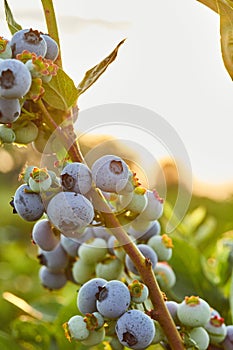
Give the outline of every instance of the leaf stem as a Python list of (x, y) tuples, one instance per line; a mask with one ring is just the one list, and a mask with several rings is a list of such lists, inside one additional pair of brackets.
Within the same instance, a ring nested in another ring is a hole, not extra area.
[(53, 0), (41, 0), (42, 5), (47, 27), (48, 33), (57, 43), (59, 48), (59, 53), (58, 58), (57, 58), (55, 63), (61, 68), (62, 68), (61, 49), (60, 46), (60, 42), (58, 30), (57, 22), (53, 4)]

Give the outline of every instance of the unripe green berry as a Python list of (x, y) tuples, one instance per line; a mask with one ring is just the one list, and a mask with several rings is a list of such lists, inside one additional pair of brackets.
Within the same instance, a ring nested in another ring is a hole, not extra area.
[[(210, 340), (209, 336), (206, 330), (202, 327), (194, 327), (189, 333), (190, 337), (196, 344), (197, 345), (199, 350), (205, 350), (208, 348)], [(187, 350), (189, 350), (193, 349), (193, 347), (188, 347)]]
[(14, 131), (10, 128), (4, 125), (0, 125), (0, 141), (3, 143), (12, 143), (14, 142), (16, 137)]
[(120, 276), (123, 270), (123, 264), (121, 260), (115, 257), (109, 257), (98, 263), (97, 264), (95, 269), (97, 277), (102, 278), (107, 280), (118, 279)]
[[(67, 337), (72, 338), (73, 338), (76, 340), (82, 340), (87, 339), (90, 333), (86, 326), (86, 324), (83, 317), (79, 315), (74, 315), (76, 316), (71, 317), (67, 323), (63, 326), (68, 332)], [(66, 328), (67, 326), (67, 330)]]
[(171, 258), (172, 254), (172, 247), (173, 249), (172, 239), (165, 234), (164, 234), (160, 236), (155, 236), (151, 237), (147, 243), (149, 246), (153, 248), (153, 249), (156, 253), (159, 261), (167, 261)]
[(84, 340), (81, 343), (86, 346), (90, 347), (96, 345), (97, 345), (103, 341), (105, 336), (105, 328), (103, 327), (97, 330), (91, 331), (88, 337)]
[(29, 121), (21, 124), (17, 124), (17, 127), (14, 123), (13, 127), (16, 137), (15, 142), (17, 143), (24, 144), (28, 144), (35, 140), (37, 137), (38, 133), (38, 129), (36, 125), (33, 122)]
[(211, 313), (209, 304), (204, 300), (200, 298), (197, 296), (192, 296), (188, 297), (184, 297), (186, 298), (181, 302), (183, 303), (178, 304), (177, 313), (177, 315), (181, 323), (186, 326), (193, 327), (200, 327), (205, 326), (208, 321), (209, 321)]
[(225, 338), (227, 334), (227, 328), (222, 317), (215, 315), (216, 316), (212, 316), (209, 321), (205, 326), (205, 328), (208, 333), (210, 338), (210, 342), (213, 344), (218, 344), (222, 342)]

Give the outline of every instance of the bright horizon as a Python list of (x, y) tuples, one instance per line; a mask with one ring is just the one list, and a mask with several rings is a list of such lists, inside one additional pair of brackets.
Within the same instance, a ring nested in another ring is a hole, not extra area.
[[(167, 1), (156, 2), (149, 0), (144, 7), (139, 0), (125, 2), (121, 0), (117, 2), (104, 0), (99, 1), (91, 0), (71, 0), (66, 3), (54, 0), (54, 5), (57, 10), (58, 21), (60, 32), (64, 69), (78, 84), (85, 72), (109, 54), (119, 41), (126, 37), (126, 42), (120, 49), (117, 59), (95, 85), (80, 98), (79, 105), (81, 111), (94, 106), (114, 102), (134, 104), (153, 110), (163, 118), (176, 130), (183, 142), (190, 157), (194, 177), (205, 184), (221, 186), (233, 182), (232, 141), (232, 82), (225, 69), (222, 60), (219, 41), (219, 18), (216, 14), (196, 1), (176, 0), (171, 4)], [(9, 4), (15, 15), (15, 19), (24, 27), (30, 27), (44, 31), (45, 27), (40, 1), (24, 1), (23, 10), (18, 0), (9, 0)], [(9, 38), (9, 32), (4, 23), (3, 0), (0, 15), (0, 34)], [(164, 157), (163, 153), (158, 146), (156, 157)], [(148, 140), (147, 147), (152, 146)], [(28, 12), (24, 11), (27, 6)]]

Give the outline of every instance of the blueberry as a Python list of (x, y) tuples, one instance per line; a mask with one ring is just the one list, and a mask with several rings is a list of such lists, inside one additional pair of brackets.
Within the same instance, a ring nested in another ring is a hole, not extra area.
[[(196, 327), (192, 329), (191, 330), (189, 333), (190, 338), (195, 342), (199, 350), (204, 350), (208, 349), (209, 344), (210, 340), (209, 336), (206, 330), (202, 327)], [(189, 350), (193, 349), (193, 347), (187, 348)]]
[(83, 317), (79, 315), (72, 316), (69, 320), (67, 324), (68, 328), (71, 338), (73, 338), (76, 340), (81, 340), (79, 341), (86, 339), (89, 335), (90, 333), (86, 326), (86, 324)]
[(116, 332), (119, 340), (121, 344), (129, 348), (134, 349), (144, 349), (150, 345), (155, 335), (155, 328), (154, 323), (151, 318), (140, 310), (131, 310), (124, 313), (118, 320), (116, 326)]
[(42, 250), (46, 251), (50, 251), (54, 249), (58, 244), (60, 240), (60, 235), (56, 234), (55, 233), (52, 228), (50, 223), (48, 219), (44, 219), (35, 223), (35, 224), (32, 231), (32, 238), (35, 244), (36, 243)]
[(65, 236), (62, 233), (61, 236), (61, 244), (69, 256), (76, 257), (77, 255), (78, 248), (79, 248), (81, 244), (76, 240)]
[(105, 317), (110, 319), (114, 319), (122, 315), (128, 308), (131, 300), (130, 293), (127, 287), (123, 282), (117, 280), (113, 280), (108, 282), (103, 286), (99, 288), (99, 291), (96, 296), (97, 298), (96, 306), (98, 311)]
[(97, 311), (96, 302), (96, 295), (99, 291), (99, 287), (102, 287), (107, 282), (105, 279), (99, 278), (94, 278), (83, 284), (78, 293), (77, 300), (77, 304), (78, 308), (83, 314), (90, 313)]
[(74, 192), (60, 192), (53, 197), (49, 203), (47, 209), (47, 214), (49, 218), (53, 225), (59, 229), (62, 233), (71, 232), (77, 232), (77, 231), (91, 223), (94, 217), (94, 210), (91, 202), (81, 194), (77, 194)]
[(140, 219), (145, 220), (156, 220), (161, 217), (161, 216), (163, 212), (163, 199), (160, 198), (157, 191), (155, 190), (152, 191), (147, 189), (146, 194), (148, 200), (147, 204), (145, 208), (139, 216)]
[(40, 32), (36, 30), (30, 29), (24, 29), (17, 31), (12, 37), (10, 43), (12, 51), (14, 58), (17, 54), (21, 53), (25, 50), (30, 51), (28, 52), (33, 52), (38, 56), (42, 56), (43, 58), (46, 54), (47, 49), (47, 45), (45, 40)]
[(20, 103), (18, 99), (6, 99), (0, 98), (0, 123), (5, 124), (12, 123), (16, 121), (19, 117), (21, 112), (21, 108)]
[(226, 336), (222, 344), (223, 345), (223, 349), (226, 350), (232, 350), (233, 346), (233, 325), (228, 325), (227, 327), (226, 325), (227, 332)]
[(105, 155), (95, 161), (91, 168), (92, 172), (92, 176), (95, 183), (97, 187), (104, 191), (109, 192), (117, 192), (124, 188), (128, 180), (130, 173), (129, 169), (126, 163), (119, 157), (112, 155)]
[(60, 271), (58, 272), (54, 272), (50, 270), (45, 266), (42, 266), (39, 271), (39, 276), (42, 286), (50, 290), (56, 290), (60, 289), (65, 286), (66, 282), (67, 282), (67, 278), (64, 272)]
[(59, 53), (59, 49), (58, 45), (54, 39), (50, 36), (47, 34), (42, 34), (43, 39), (46, 41), (47, 46), (46, 55), (45, 53), (45, 58), (54, 61), (57, 59)]
[(78, 193), (85, 194), (90, 191), (92, 183), (92, 179), (90, 170), (89, 169), (85, 164), (77, 162), (67, 164), (63, 169), (60, 176), (61, 176), (61, 180), (64, 190)]
[(32, 80), (31, 75), (29, 71), (21, 61), (14, 59), (7, 59), (0, 62), (0, 97), (8, 99), (17, 99), (22, 97), (30, 90)]
[(210, 312), (210, 307), (206, 301), (202, 299), (197, 296), (192, 296), (188, 297), (184, 297), (186, 298), (179, 304), (178, 305), (177, 311), (177, 315), (181, 323), (186, 326), (193, 327), (201, 327), (206, 325), (206, 323), (210, 320), (211, 310)]
[(16, 211), (24, 220), (29, 221), (35, 221), (41, 218), (44, 212), (44, 208), (40, 195), (36, 193), (31, 193), (31, 190), (29, 186), (25, 184), (22, 184), (16, 191), (14, 197), (13, 204)]
[(210, 342), (213, 344), (217, 344), (216, 345), (224, 341), (225, 338), (227, 334), (227, 328), (222, 317), (215, 315), (217, 316), (212, 316), (208, 322), (206, 323), (204, 327), (205, 329), (208, 333), (210, 338)]
[[(154, 269), (158, 261), (157, 255), (156, 254), (153, 249), (145, 244), (138, 244), (137, 246), (145, 258), (149, 259), (150, 263), (152, 264), (152, 268)], [(133, 262), (129, 256), (127, 255), (126, 254), (125, 262), (127, 269), (137, 275), (139, 275), (139, 273)]]
[(67, 267), (69, 260), (67, 253), (66, 253), (61, 244), (59, 244), (52, 250), (48, 251), (44, 251), (41, 249), (39, 249), (39, 253), (38, 258), (41, 264), (46, 266), (53, 272), (58, 272), (65, 269)]

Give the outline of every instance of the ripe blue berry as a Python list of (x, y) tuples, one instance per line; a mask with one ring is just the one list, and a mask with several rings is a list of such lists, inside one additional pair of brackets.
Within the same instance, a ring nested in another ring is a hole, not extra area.
[(76, 232), (91, 223), (94, 217), (94, 210), (92, 205), (90, 201), (82, 195), (74, 192), (60, 192), (53, 197), (49, 203), (47, 209), (47, 214), (52, 224), (60, 230), (64, 235), (67, 232)]
[(33, 52), (38, 56), (42, 56), (43, 58), (46, 54), (47, 49), (47, 45), (45, 40), (40, 32), (36, 30), (30, 29), (24, 29), (17, 31), (12, 37), (10, 43), (12, 51), (14, 57), (16, 57), (16, 55), (21, 53), (25, 50), (30, 51), (28, 52)]
[(152, 237), (160, 234), (161, 230), (161, 226), (158, 220), (153, 220), (155, 221), (152, 221), (150, 226), (148, 228), (143, 234), (138, 237), (138, 241), (141, 242), (148, 242), (148, 240)]
[(108, 282), (103, 286), (99, 287), (99, 291), (97, 294), (97, 303), (96, 301), (97, 310), (105, 317), (110, 319), (114, 319), (122, 315), (126, 311), (130, 304), (131, 296), (130, 298), (130, 293), (127, 287), (123, 282), (117, 280), (113, 280)]
[(128, 180), (130, 172), (128, 167), (126, 163), (119, 157), (112, 155), (105, 155), (94, 162), (91, 169), (92, 171), (92, 176), (95, 183), (97, 187), (104, 191), (109, 192), (119, 192), (126, 184)]
[(76, 257), (77, 256), (78, 248), (79, 248), (81, 244), (76, 240), (65, 236), (62, 233), (61, 235), (61, 244), (64, 250), (66, 251), (68, 255), (72, 257)]
[(90, 170), (89, 169), (85, 164), (77, 162), (67, 164), (63, 169), (60, 176), (61, 178), (62, 185), (64, 189), (64, 190), (78, 193), (85, 194), (90, 191), (92, 183), (92, 179)]
[(92, 313), (97, 311), (96, 302), (96, 295), (99, 291), (99, 287), (100, 287), (104, 286), (107, 281), (105, 279), (99, 278), (94, 278), (83, 284), (79, 290), (77, 298), (77, 305), (80, 312), (84, 314), (88, 313)]
[(67, 282), (67, 278), (64, 272), (60, 271), (57, 272), (51, 271), (45, 266), (42, 266), (39, 271), (39, 276), (42, 286), (50, 290), (58, 290), (65, 286), (66, 282)]
[(151, 343), (155, 335), (155, 328), (153, 320), (146, 314), (139, 310), (131, 310), (126, 312), (118, 319), (116, 327), (116, 331), (118, 338), (122, 345), (132, 349), (144, 349), (148, 347)]
[(41, 264), (47, 266), (51, 272), (58, 272), (65, 269), (67, 266), (69, 261), (67, 253), (65, 251), (61, 245), (62, 244), (58, 244), (53, 250), (49, 251), (44, 251), (41, 249), (39, 249), (39, 253), (38, 257)]
[(60, 240), (60, 235), (56, 234), (52, 228), (51, 225), (50, 221), (46, 219), (39, 220), (41, 221), (36, 222), (33, 228), (32, 233), (32, 238), (35, 244), (36, 243), (42, 250), (46, 251), (50, 251), (54, 249), (58, 244)]
[(177, 315), (181, 323), (186, 326), (193, 327), (201, 327), (206, 325), (210, 318), (211, 310), (210, 312), (210, 307), (206, 301), (202, 299), (197, 296), (191, 296), (189, 297), (185, 297), (185, 299), (179, 304), (178, 305), (177, 311)]
[(59, 52), (58, 44), (56, 42), (52, 37), (47, 34), (43, 34), (41, 35), (46, 42), (47, 46), (46, 55), (45, 53), (45, 58), (50, 60), (55, 61), (57, 59)]
[[(154, 269), (158, 261), (157, 255), (156, 254), (153, 249), (145, 244), (138, 244), (137, 246), (138, 248), (146, 259), (148, 259), (152, 265), (152, 269)], [(135, 275), (139, 275), (139, 273), (133, 262), (129, 256), (127, 254), (125, 260), (126, 267), (127, 267), (129, 271), (133, 272)]]
[(226, 325), (227, 332), (226, 336), (222, 344), (223, 345), (223, 349), (226, 350), (232, 350), (233, 346), (233, 325), (228, 325), (227, 327)]
[(40, 195), (36, 193), (31, 193), (31, 190), (29, 186), (25, 184), (22, 184), (16, 191), (14, 197), (13, 204), (16, 211), (24, 220), (29, 221), (35, 221), (41, 218), (44, 212), (44, 208)]
[(32, 79), (29, 71), (21, 61), (14, 59), (7, 59), (0, 62), (0, 97), (8, 99), (17, 99), (23, 97), (29, 90), (31, 86)]
[(18, 99), (4, 99), (0, 98), (0, 123), (6, 124), (15, 122), (19, 117), (21, 112), (21, 107)]

